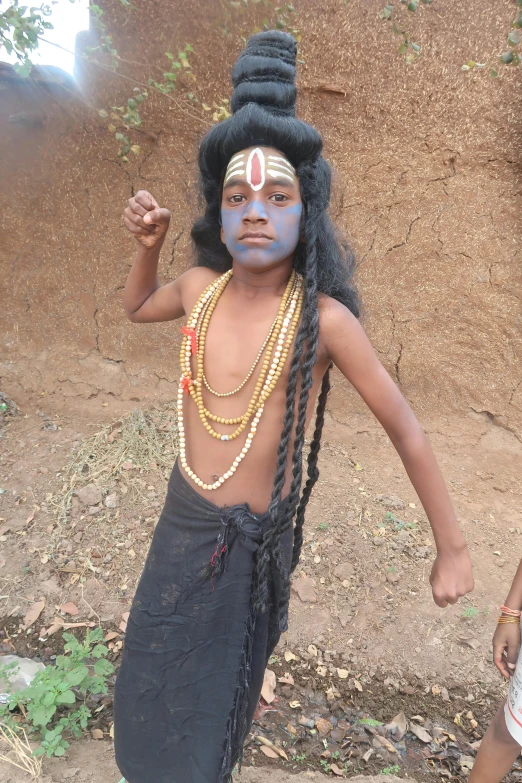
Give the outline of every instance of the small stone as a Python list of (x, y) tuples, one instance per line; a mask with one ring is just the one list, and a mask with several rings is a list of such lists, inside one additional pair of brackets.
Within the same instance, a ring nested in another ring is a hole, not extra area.
[(312, 580), (308, 577), (304, 576), (293, 580), (292, 584), (292, 588), (297, 594), (299, 598), (302, 602), (315, 602), (317, 598), (316, 592)]
[(64, 770), (62, 773), (62, 778), (63, 780), (67, 780), (75, 778), (81, 770), (79, 769), (81, 768), (71, 768)]
[(334, 575), (339, 578), (342, 582), (348, 580), (352, 577), (354, 573), (354, 569), (352, 564), (348, 562), (339, 564), (334, 571)]
[(331, 737), (334, 742), (340, 743), (343, 741), (346, 734), (345, 730), (341, 728), (335, 728), (331, 733)]
[(95, 506), (101, 503), (103, 499), (101, 489), (93, 483), (91, 483), (76, 492), (77, 496), (82, 504), (85, 506)]
[(103, 731), (99, 729), (93, 729), (91, 733), (94, 740), (99, 740), (103, 739)]
[(390, 583), (395, 583), (399, 582), (400, 578), (398, 573), (397, 572), (389, 571), (386, 576), (386, 580)]
[(99, 506), (90, 506), (88, 509), (88, 515), (91, 516), (97, 515), (101, 511), (101, 507)]
[(117, 493), (111, 493), (106, 496), (104, 503), (107, 508), (112, 509), (117, 508), (119, 505), (119, 499)]
[(403, 510), (406, 506), (404, 502), (396, 495), (378, 495), (373, 499), (377, 502), (382, 504), (386, 508), (396, 510)]

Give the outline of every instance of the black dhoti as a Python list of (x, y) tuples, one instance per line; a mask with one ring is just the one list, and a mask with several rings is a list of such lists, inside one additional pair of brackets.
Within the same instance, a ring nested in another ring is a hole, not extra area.
[[(268, 515), (252, 515), (247, 503), (221, 509), (197, 493), (185, 479), (176, 463), (169, 482), (166, 501), (155, 532), (129, 616), (121, 664), (115, 687), (115, 747), (117, 764), (128, 783), (228, 783), (250, 727), (261, 690), (265, 667), (280, 635), (276, 610), (256, 614), (252, 600), (257, 550), (268, 521)], [(292, 548), (292, 528), (284, 533), (283, 544), (286, 567), (290, 567)], [(279, 574), (271, 574), (272, 607), (276, 606), (280, 585)]]

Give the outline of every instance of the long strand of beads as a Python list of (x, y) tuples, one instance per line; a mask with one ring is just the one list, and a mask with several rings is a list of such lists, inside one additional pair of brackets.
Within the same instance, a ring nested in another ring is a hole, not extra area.
[[(247, 383), (253, 374), (266, 348), (274, 330), (277, 325), (277, 315), (272, 324), (268, 334), (255, 359), (246, 377), (234, 390), (227, 392), (217, 392), (211, 387), (204, 372), (203, 373), (202, 379), (205, 386), (210, 393), (217, 397), (228, 397), (237, 394)], [(296, 287), (297, 279), (296, 275), (294, 273), (293, 276), (291, 295), (294, 293)], [(208, 416), (217, 422), (219, 418), (213, 418), (209, 411), (206, 411)]]
[[(269, 345), (266, 358), (256, 384), (256, 388), (245, 413), (240, 417), (229, 419), (212, 414), (202, 403), (202, 397), (198, 395), (197, 403), (200, 410), (203, 414), (205, 419), (228, 425), (238, 424), (242, 425), (233, 433), (228, 436), (228, 439), (235, 439), (244, 429), (254, 410), (267, 374), (271, 355), (278, 335), (274, 334), (274, 338)], [(296, 297), (294, 297), (288, 311), (284, 315), (285, 318), (292, 317), (295, 309), (295, 303)], [(227, 439), (227, 436), (220, 435), (221, 439)], [(197, 390), (200, 391), (201, 387)]]
[[(255, 408), (255, 412), (245, 444), (227, 472), (212, 484), (207, 484), (200, 479), (188, 465), (186, 458), (186, 445), (183, 416), (183, 399), (185, 390), (194, 392), (190, 361), (192, 350), (191, 335), (187, 334), (182, 346), (182, 365), (185, 358), (186, 369), (180, 380), (177, 402), (181, 465), (190, 478), (203, 490), (215, 490), (234, 474), (240, 463), (248, 453), (264, 409), (264, 403), (273, 390), (281, 373), (288, 354), (301, 313), (303, 298), (302, 279), (299, 275), (298, 291), (293, 290), (289, 306), (285, 312), (277, 336), (272, 362), (264, 380)], [(195, 307), (188, 322), (189, 328), (195, 331), (202, 313), (210, 309), (204, 305), (210, 305), (210, 299), (217, 301), (233, 273), (229, 272), (210, 285), (203, 293)], [(203, 343), (198, 346), (198, 356), (204, 353), (204, 337)], [(209, 313), (205, 312), (208, 327)], [(196, 391), (198, 385), (196, 380)], [(218, 437), (223, 437), (217, 433)]]
[[(275, 331), (269, 343), (267, 357), (263, 363), (262, 369), (251, 401), (244, 415), (235, 419), (227, 419), (223, 417), (214, 417), (212, 413), (207, 417), (202, 395), (201, 380), (203, 372), (203, 360), (206, 335), (210, 318), (224, 287), (228, 283), (228, 279), (218, 280), (217, 289), (209, 302), (208, 308), (200, 313), (203, 324), (199, 336), (199, 348), (197, 359), (197, 372), (196, 383), (189, 386), (189, 391), (195, 400), (198, 408), (198, 412), (203, 425), (212, 436), (218, 439), (232, 440), (238, 437), (245, 429), (250, 418), (254, 414), (256, 400), (259, 396), (269, 365), (269, 360), (277, 335)], [(239, 424), (237, 430), (228, 435), (223, 435), (215, 430), (208, 422), (207, 418), (215, 419), (218, 423), (227, 424)], [(284, 302), (282, 302), (278, 316), (278, 325), (284, 321)], [(190, 355), (187, 348), (186, 354), (188, 361), (187, 370), (190, 365)]]
[[(234, 440), (243, 432), (247, 425), (250, 418), (253, 414), (266, 377), (268, 377), (268, 382), (274, 381), (270, 389), (273, 389), (282, 370), (282, 366), (278, 371), (277, 368), (278, 361), (269, 371), (270, 361), (269, 356), (271, 355), (273, 346), (270, 346), (270, 350), (262, 368), (262, 373), (256, 384), (256, 388), (245, 415), (240, 421), (241, 422), (235, 431), (227, 435), (223, 435), (215, 430), (208, 422), (203, 402), (201, 385), (198, 383), (195, 392), (199, 414), (203, 425), (212, 436), (222, 440)], [(284, 320), (288, 320), (292, 317), (295, 310), (295, 302), (293, 302)], [(231, 421), (220, 417), (216, 417), (219, 423), (229, 424)], [(285, 334), (288, 329), (283, 326)], [(274, 344), (276, 336), (274, 335)]]

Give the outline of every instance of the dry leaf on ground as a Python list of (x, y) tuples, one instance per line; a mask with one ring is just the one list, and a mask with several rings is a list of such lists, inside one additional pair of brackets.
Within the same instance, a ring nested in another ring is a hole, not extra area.
[(428, 743), (432, 742), (432, 738), (430, 734), (422, 727), (412, 722), (410, 722), (409, 730), (421, 741), (425, 743)]
[(272, 670), (266, 669), (265, 672), (263, 684), (261, 691), (261, 695), (267, 704), (271, 704), (275, 700), (276, 679), (276, 675)]
[(273, 750), (270, 747), (264, 746), (261, 747), (261, 752), (266, 756), (273, 759), (278, 759), (279, 755)]
[(45, 606), (45, 598), (43, 600), (33, 603), (29, 608), (25, 616), (24, 621), (24, 628), (28, 628), (34, 624), (39, 617), (43, 610)]
[(278, 678), (278, 681), (281, 683), (291, 685), (293, 686), (295, 684), (293, 676), (289, 673), (288, 673), (283, 676)]
[(127, 623), (129, 616), (130, 612), (126, 611), (128, 612), (123, 613), (122, 616), (122, 621), (119, 626), (120, 632), (121, 630), (124, 634), (126, 631), (127, 627)]
[(390, 723), (386, 726), (386, 730), (392, 735), (394, 740), (401, 741), (405, 734), (408, 728), (408, 723), (404, 712), (400, 712), (399, 714), (394, 717)]
[(263, 747), (266, 747), (270, 749), (282, 758), (288, 761), (288, 757), (285, 751), (281, 748), (277, 746), (267, 738), (261, 735), (257, 735), (257, 740), (261, 743)]
[(60, 610), (61, 612), (75, 616), (79, 614), (79, 610), (77, 606), (72, 602), (68, 602), (61, 606)]

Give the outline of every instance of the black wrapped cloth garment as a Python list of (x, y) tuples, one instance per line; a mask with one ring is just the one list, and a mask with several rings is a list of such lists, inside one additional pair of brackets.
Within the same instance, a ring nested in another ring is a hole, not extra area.
[[(234, 765), (238, 762), (257, 705), (268, 660), (280, 636), (277, 611), (255, 613), (253, 597), (256, 554), (269, 516), (252, 514), (247, 503), (221, 509), (198, 494), (183, 477), (176, 462), (170, 479), (165, 506), (159, 520), (129, 616), (122, 660), (115, 687), (115, 747), (117, 764), (128, 783), (229, 783)], [(284, 534), (284, 551), (289, 569), (292, 551), (292, 527)], [(272, 597), (271, 606), (276, 606), (280, 587), (278, 574), (272, 574), (270, 589)]]

